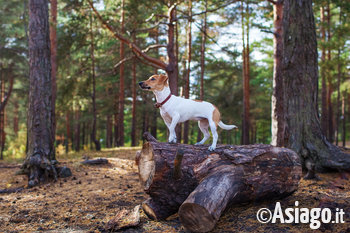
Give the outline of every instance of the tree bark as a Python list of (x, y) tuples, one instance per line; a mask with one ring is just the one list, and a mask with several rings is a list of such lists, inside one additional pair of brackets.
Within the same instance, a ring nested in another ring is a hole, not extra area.
[(174, 33), (176, 17), (176, 6), (174, 3), (168, 10), (168, 42), (167, 47), (168, 63), (165, 69), (167, 73), (169, 80), (169, 86), (171, 90), (171, 94), (178, 95), (178, 87), (177, 89), (178, 83), (178, 67), (177, 60), (175, 55), (174, 46)]
[[(124, 64), (123, 62), (120, 66), (119, 94), (118, 111), (118, 142), (117, 146), (124, 146), (124, 88), (125, 84), (124, 83), (124, 78), (125, 80), (124, 73)], [(121, 33), (124, 34), (124, 14), (125, 0), (122, 0), (121, 13)], [(124, 45), (123, 41), (120, 41), (120, 59), (123, 60), (125, 56), (124, 53)]]
[[(334, 124), (333, 119), (334, 121), (333, 110), (332, 98), (333, 90), (332, 76), (329, 69), (327, 75), (328, 86), (327, 90), (327, 94), (328, 120), (328, 139), (332, 144), (334, 141)], [(331, 14), (329, 1), (328, 0), (326, 9), (327, 15), (327, 19), (326, 17), (327, 23), (327, 39), (328, 43), (331, 43), (331, 37), (332, 39), (331, 30)], [(331, 52), (331, 48), (328, 44), (327, 61), (328, 65), (330, 63), (332, 58)]]
[[(201, 33), (201, 56), (200, 63), (201, 61), (200, 67), (201, 65), (200, 84), (200, 100), (203, 101), (204, 99), (204, 83), (205, 63), (205, 56), (206, 44), (207, 24), (207, 10), (208, 2), (209, 1), (205, 0), (204, 11), (205, 12), (203, 18), (202, 28)], [(200, 141), (202, 137), (202, 134), (200, 128), (198, 128), (197, 137), (197, 141)]]
[[(0, 79), (1, 81), (1, 93), (0, 112), (4, 110), (12, 93), (14, 81), (13, 67), (12, 63), (8, 68), (4, 69), (3, 67), (0, 67), (1, 73)], [(8, 89), (6, 93), (5, 90), (5, 79), (4, 74), (6, 74), (9, 78), (8, 83), (9, 81)]]
[[(157, 126), (158, 110), (157, 108), (153, 108), (152, 115), (152, 119), (151, 130), (152, 136), (153, 134), (156, 139), (157, 137)], [(155, 39), (155, 44), (159, 44), (159, 31), (157, 27), (155, 30), (154, 40)], [(158, 57), (159, 55), (159, 51), (158, 47), (155, 51), (156, 56)], [(154, 73), (157, 74), (158, 70), (159, 69), (154, 68)], [(156, 19), (158, 18), (157, 16)]]
[(70, 152), (69, 151), (70, 134), (70, 117), (69, 110), (67, 110), (65, 118), (66, 122), (66, 153)]
[(75, 134), (74, 138), (75, 142), (74, 145), (75, 143), (74, 148), (76, 152), (80, 151), (80, 109), (79, 109), (75, 111)]
[(106, 120), (106, 148), (111, 148), (112, 146), (113, 141), (112, 140), (113, 136), (112, 138), (112, 124), (113, 126), (112, 122), (112, 118), (111, 115), (107, 115)]
[(52, 122), (53, 126), (52, 127), (52, 132), (54, 141), (55, 143), (56, 127), (55, 107), (57, 92), (57, 86), (56, 82), (57, 70), (57, 37), (56, 33), (57, 21), (57, 0), (51, 0), (50, 3), (50, 16), (51, 20), (50, 23), (50, 27), (51, 57), (51, 73), (52, 95)]
[(28, 136), (28, 142), (27, 155), (22, 168), (24, 172), (28, 175), (28, 186), (31, 187), (51, 179), (57, 179), (57, 172), (55, 167), (56, 161), (53, 145), (54, 141), (52, 130), (52, 95), (50, 49), (48, 6), (48, 1), (44, 0), (29, 0), (29, 68), (29, 101), (27, 122)]
[[(136, 83), (137, 76), (136, 71), (136, 59), (138, 58), (134, 57), (132, 61), (132, 117), (131, 136), (131, 144), (132, 146), (136, 146), (136, 131), (137, 127), (136, 126), (137, 122), (136, 109), (136, 103), (137, 99), (136, 88), (137, 88)], [(134, 32), (133, 37), (134, 44), (136, 41), (136, 35)]]
[(200, 84), (200, 100), (203, 101), (204, 99), (204, 82), (205, 64), (205, 58), (206, 42), (207, 24), (207, 15), (206, 11), (207, 11), (208, 2), (209, 1), (205, 0), (205, 6), (204, 10), (205, 12), (203, 18), (203, 22), (201, 36), (201, 60), (200, 58), (201, 63), (201, 67)]
[(284, 136), (285, 146), (293, 150), (299, 154), (304, 164), (308, 161), (313, 164), (317, 171), (324, 171), (330, 169), (350, 170), (350, 157), (338, 148), (327, 141), (321, 130), (317, 108), (318, 82), (318, 69), (316, 32), (311, 0), (300, 1), (288, 0), (284, 0), (283, 23), (283, 30), (284, 34), (283, 39), (284, 46), (283, 53), (284, 57), (282, 65), (284, 81), (284, 112), (286, 120), (286, 128)]
[(282, 64), (283, 40), (282, 22), (283, 20), (283, 0), (277, 0), (273, 7), (274, 11), (274, 58), (273, 86), (272, 103), (272, 114), (271, 121), (272, 139), (271, 144), (275, 146), (284, 146), (283, 138), (284, 130), (283, 102), (283, 87)]
[(321, 71), (322, 87), (321, 98), (321, 128), (324, 135), (327, 135), (328, 131), (328, 118), (327, 97), (327, 93), (326, 72), (325, 65), (326, 57), (326, 53), (325, 44), (326, 40), (325, 25), (324, 9), (323, 5), (320, 9), (321, 30), (321, 48), (322, 46), (321, 53), (321, 66), (320, 64)]
[[(5, 115), (5, 108), (4, 106), (1, 110), (0, 108), (0, 160), (3, 160), (3, 147), (5, 144), (5, 119), (4, 121)], [(0, 100), (2, 104), (4, 102), (5, 90), (5, 78), (3, 74), (3, 69), (1, 69), (0, 86)]]
[(97, 118), (96, 99), (96, 82), (95, 67), (94, 44), (93, 24), (93, 17), (91, 13), (90, 18), (90, 35), (91, 39), (90, 46), (91, 66), (92, 86), (92, 95), (91, 93), (92, 102), (93, 120), (91, 136), (91, 140), (95, 145), (95, 150), (100, 152), (101, 148), (100, 141), (96, 138), (97, 130)]
[(345, 147), (346, 145), (346, 114), (345, 110), (346, 108), (345, 99), (346, 93), (343, 93), (342, 98), (342, 146)]
[[(187, 99), (189, 99), (190, 91), (190, 78), (191, 66), (192, 46), (192, 0), (189, 0), (188, 5), (188, 14), (189, 14), (187, 30), (187, 43), (188, 47), (187, 54), (187, 69), (185, 81), (184, 96)], [(189, 136), (189, 121), (185, 121), (187, 122), (184, 122), (183, 141), (184, 144), (188, 144)]]
[[(0, 158), (2, 161), (3, 157), (3, 152), (5, 147), (6, 137), (5, 127), (6, 125), (6, 110), (5, 106), (1, 109), (0, 114), (0, 147), (1, 145), (0, 152)], [(1, 81), (1, 103), (5, 102), (4, 101), (5, 91), (5, 83), (4, 79), (2, 80)]]
[(249, 47), (249, 23), (250, 25), (249, 18), (249, 6), (247, 1), (246, 6), (246, 11), (248, 11), (244, 13), (243, 6), (244, 8), (244, 1), (242, 1), (241, 4), (242, 29), (242, 35), (243, 49), (242, 53), (243, 61), (243, 97), (243, 108), (242, 131), (242, 144), (249, 144), (250, 115), (250, 94), (249, 81), (250, 77), (249, 70), (249, 58), (250, 54)]
[(250, 145), (242, 146), (224, 145), (218, 146), (214, 153), (209, 152), (206, 145), (200, 146), (162, 143), (155, 140), (149, 133), (143, 134), (148, 141), (144, 144), (141, 152), (136, 154), (136, 162), (138, 166), (141, 185), (151, 198), (143, 203), (143, 209), (150, 218), (158, 220), (164, 219), (179, 211), (179, 218), (186, 229), (196, 232), (206, 232), (212, 229), (227, 206), (237, 204), (264, 199), (279, 198), (291, 194), (297, 189), (301, 174), (300, 159), (296, 153), (288, 149), (274, 147), (270, 145)]
[[(114, 106), (115, 104), (115, 111), (116, 111), (113, 116), (114, 119), (113, 120), (114, 131), (113, 136), (114, 136), (113, 141), (114, 146), (116, 147), (118, 144), (118, 140), (117, 142), (118, 138), (118, 102), (116, 99), (115, 101)], [(117, 99), (118, 98), (116, 94), (115, 100), (116, 98)]]
[(18, 135), (19, 127), (19, 108), (18, 101), (19, 100), (15, 99), (14, 104), (14, 110), (13, 125), (13, 130), (16, 136)]

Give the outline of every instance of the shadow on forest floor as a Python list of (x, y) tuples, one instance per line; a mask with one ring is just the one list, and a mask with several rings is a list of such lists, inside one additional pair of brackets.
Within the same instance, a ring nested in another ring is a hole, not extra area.
[[(109, 150), (97, 153), (81, 153), (78, 158), (72, 156), (58, 159), (62, 164), (71, 168), (73, 176), (64, 179), (60, 179), (56, 182), (25, 190), (19, 193), (5, 194), (0, 194), (0, 228), (2, 232), (103, 232), (106, 224), (120, 210), (124, 208), (131, 209), (135, 206), (142, 203), (147, 197), (139, 184), (137, 170), (134, 160), (136, 149)], [(268, 208), (273, 211), (276, 201), (268, 201), (231, 208), (223, 214), (213, 232), (346, 232), (350, 232), (350, 173), (329, 173), (320, 175), (322, 181), (313, 181), (301, 180), (298, 191), (281, 201), (282, 209), (295, 207), (295, 201), (299, 201), (299, 208), (328, 207), (334, 213), (336, 208), (342, 208), (346, 214), (344, 215), (345, 224), (324, 224), (316, 231), (311, 230), (308, 224), (262, 224), (257, 221), (256, 214), (260, 208)], [(123, 232), (187, 232), (181, 225), (177, 215), (172, 216), (166, 221), (156, 222), (148, 219), (141, 210), (141, 224), (136, 228), (131, 228)], [(6, 164), (0, 164), (0, 189), (25, 186), (27, 181), (26, 176), (13, 176), (17, 169), (12, 165), (4, 168)], [(85, 166), (80, 164), (83, 155), (90, 157), (108, 157), (110, 164), (97, 166)]]

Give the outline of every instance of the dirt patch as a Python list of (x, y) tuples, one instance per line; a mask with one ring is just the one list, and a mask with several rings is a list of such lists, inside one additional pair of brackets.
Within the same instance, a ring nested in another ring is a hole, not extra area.
[[(47, 184), (17, 193), (0, 195), (0, 232), (104, 232), (107, 222), (115, 216), (123, 208), (131, 209), (144, 201), (147, 197), (139, 184), (137, 168), (134, 162), (135, 150), (129, 150), (120, 154), (114, 153), (112, 158), (108, 158), (110, 165), (86, 166), (80, 164), (81, 159), (70, 159), (60, 160), (61, 164), (70, 167), (73, 173), (72, 177), (61, 179), (54, 183)], [(289, 207), (294, 208), (295, 201), (299, 201), (299, 207), (310, 208), (316, 207), (323, 208), (330, 208), (334, 213), (338, 207), (345, 210), (345, 224), (322, 224), (318, 232), (350, 232), (350, 175), (345, 173), (320, 174), (322, 181), (310, 181), (302, 180), (298, 192), (280, 201), (283, 209)], [(235, 207), (226, 211), (219, 221), (213, 232), (310, 232), (309, 224), (262, 224), (257, 221), (256, 214), (259, 209), (264, 207), (273, 210), (276, 201), (269, 201)], [(122, 232), (186, 232), (179, 220), (177, 215), (172, 216), (166, 221), (156, 222), (148, 219), (141, 210), (141, 223), (138, 227), (125, 230)], [(0, 168), (0, 189), (25, 186), (27, 181), (26, 176), (13, 176), (18, 167)], [(97, 157), (107, 154), (98, 154)]]

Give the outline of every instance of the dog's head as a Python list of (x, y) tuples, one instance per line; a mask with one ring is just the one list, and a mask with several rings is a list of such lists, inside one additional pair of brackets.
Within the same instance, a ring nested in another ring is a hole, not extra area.
[(168, 76), (163, 74), (156, 74), (154, 75), (153, 75), (148, 79), (139, 83), (139, 85), (142, 89), (152, 91), (156, 90), (159, 91), (164, 90), (162, 89), (166, 86), (168, 86)]

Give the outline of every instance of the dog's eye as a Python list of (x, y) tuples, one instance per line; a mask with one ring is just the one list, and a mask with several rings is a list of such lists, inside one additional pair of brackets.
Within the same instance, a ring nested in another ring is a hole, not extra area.
[(155, 81), (155, 78), (151, 78), (151, 81)]

